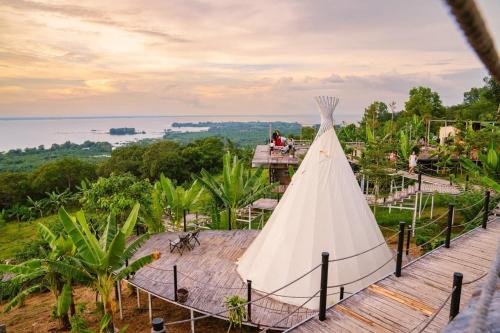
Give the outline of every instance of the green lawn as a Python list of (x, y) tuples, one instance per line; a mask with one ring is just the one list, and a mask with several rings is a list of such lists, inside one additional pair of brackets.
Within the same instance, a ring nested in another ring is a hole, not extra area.
[(36, 220), (28, 222), (22, 222), (12, 221), (0, 226), (0, 260), (9, 259), (13, 257), (15, 252), (20, 250), (25, 245), (37, 237), (37, 231), (36, 227), (37, 223), (49, 224), (58, 221), (58, 215), (52, 215), (46, 217), (40, 218)]

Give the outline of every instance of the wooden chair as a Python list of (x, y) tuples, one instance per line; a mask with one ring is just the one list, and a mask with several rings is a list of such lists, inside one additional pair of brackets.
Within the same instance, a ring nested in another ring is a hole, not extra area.
[(190, 234), (189, 243), (193, 242), (193, 248), (196, 244), (201, 245), (198, 238), (199, 236), (200, 231), (201, 230), (197, 229), (192, 233)]
[(190, 240), (191, 234), (187, 234), (185, 235), (179, 235), (178, 239), (173, 240), (169, 240), (170, 244), (170, 250), (171, 254), (174, 250), (178, 249), (176, 250), (182, 255), (185, 248), (192, 249), (190, 244)]
[(190, 251), (192, 248), (190, 244), (191, 234), (192, 233), (189, 233), (182, 236), (179, 236), (179, 239), (182, 245), (180, 245), (184, 248), (185, 247), (189, 249)]
[(175, 249), (182, 255), (183, 251), (183, 245), (181, 241), (180, 237), (177, 239), (173, 240), (169, 240), (170, 244), (169, 243), (170, 249), (171, 254)]

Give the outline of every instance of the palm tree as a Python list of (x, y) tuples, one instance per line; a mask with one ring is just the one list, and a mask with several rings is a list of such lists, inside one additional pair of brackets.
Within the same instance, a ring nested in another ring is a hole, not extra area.
[(115, 305), (113, 298), (113, 290), (116, 282), (135, 272), (159, 257), (159, 252), (146, 255), (136, 260), (126, 267), (126, 262), (131, 259), (138, 249), (148, 238), (150, 234), (145, 234), (138, 237), (127, 246), (126, 241), (133, 231), (136, 223), (140, 205), (136, 203), (124, 224), (120, 226), (116, 223), (116, 218), (111, 214), (99, 240), (91, 231), (82, 210), (77, 212), (75, 217), (70, 216), (63, 207), (59, 211), (59, 216), (66, 232), (72, 240), (76, 248), (75, 256), (78, 261), (78, 269), (90, 276), (90, 284), (101, 296), (105, 316), (111, 317), (106, 327), (108, 332), (114, 332), (113, 317), (113, 309)]
[(221, 183), (213, 176), (204, 169), (201, 172), (201, 176), (195, 176), (200, 183), (212, 196), (217, 203), (221, 203), (228, 211), (228, 215), (231, 221), (228, 225), (228, 228), (232, 228), (232, 220), (234, 222), (235, 210), (246, 206), (262, 196), (274, 186), (274, 184), (266, 184), (266, 180), (261, 177), (263, 170), (260, 166), (253, 174), (246, 171), (242, 163), (236, 155), (232, 158), (229, 152), (223, 157), (223, 178)]
[(15, 274), (8, 282), (13, 291), (21, 291), (16, 293), (4, 309), (4, 312), (8, 312), (18, 305), (22, 304), (25, 298), (32, 293), (47, 289), (53, 294), (56, 301), (56, 314), (60, 323), (60, 327), (66, 329), (70, 327), (70, 323), (68, 313), (69, 308), (73, 304), (72, 283), (76, 281), (85, 282), (91, 277), (86, 272), (76, 269), (74, 260), (71, 256), (74, 252), (73, 242), (63, 234), (57, 236), (43, 224), (38, 224), (38, 230), (40, 235), (49, 245), (50, 251), (45, 259), (32, 259), (17, 265), (0, 265), (0, 272)]
[(196, 180), (187, 190), (180, 186), (176, 187), (170, 179), (161, 174), (159, 183), (164, 194), (165, 200), (169, 207), (170, 211), (170, 217), (176, 226), (179, 227), (181, 221), (185, 213), (194, 207), (199, 202), (201, 194), (204, 191), (198, 187), (198, 183)]

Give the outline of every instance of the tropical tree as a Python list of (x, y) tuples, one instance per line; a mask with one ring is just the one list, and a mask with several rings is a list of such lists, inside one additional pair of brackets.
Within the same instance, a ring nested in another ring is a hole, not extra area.
[(482, 167), (480, 167), (471, 160), (467, 158), (463, 157), (460, 158), (460, 161), (463, 167), (474, 175), (479, 177), (480, 180), (483, 185), (490, 187), (496, 191), (500, 193), (500, 157), (496, 145), (493, 141), (489, 146), (488, 150), (486, 154), (479, 154), (479, 160), (481, 161)]
[(196, 180), (191, 185), (187, 190), (180, 186), (175, 186), (170, 179), (161, 174), (159, 184), (163, 192), (164, 197), (170, 213), (170, 217), (176, 226), (179, 227), (184, 214), (195, 206), (199, 201), (203, 189), (200, 189)]
[(57, 213), (58, 208), (67, 204), (70, 199), (70, 197), (69, 190), (66, 190), (62, 192), (53, 191), (51, 192), (46, 192), (47, 197), (46, 200), (46, 205), (51, 213)]
[[(267, 184), (267, 181), (262, 176), (263, 169), (260, 167), (253, 173), (247, 171), (237, 156), (232, 157), (230, 153), (226, 153), (223, 159), (223, 168), (222, 181), (218, 181), (218, 179), (203, 169), (200, 176), (195, 177), (205, 189), (210, 193), (217, 204), (220, 204), (230, 211), (231, 224), (234, 219), (236, 209), (244, 207), (253, 202), (271, 189), (274, 184)], [(228, 227), (233, 227), (230, 223)]]
[(26, 219), (30, 212), (29, 213), (29, 208), (25, 206), (18, 203), (17, 203), (7, 210), (9, 218), (14, 219), (15, 219), (19, 222)]
[[(68, 312), (74, 304), (72, 290), (72, 284), (74, 281), (85, 282), (89, 280), (90, 275), (84, 271), (75, 268), (75, 260), (71, 256), (74, 252), (74, 246), (72, 240), (63, 234), (55, 235), (49, 228), (42, 224), (38, 224), (38, 230), (40, 235), (49, 245), (49, 251), (44, 259), (32, 259), (17, 265), (0, 265), (0, 272), (15, 274), (14, 277), (8, 281), (9, 286), (11, 290), (16, 292), (4, 309), (4, 312), (8, 312), (18, 305), (22, 304), (25, 298), (32, 293), (48, 289), (54, 296), (56, 304), (54, 313), (59, 320), (61, 328), (69, 328), (70, 324)], [(71, 311), (74, 312), (74, 306)]]
[(43, 217), (45, 207), (47, 202), (44, 200), (33, 200), (29, 195), (27, 198), (27, 203), (29, 204), (29, 208), (30, 210), (35, 212), (41, 217)]
[(97, 212), (104, 221), (109, 214), (116, 216), (120, 222), (124, 221), (136, 203), (140, 204), (142, 208), (142, 215), (148, 215), (151, 207), (151, 196), (152, 186), (148, 180), (139, 180), (131, 174), (127, 173), (126, 174), (112, 175), (107, 178), (100, 178), (83, 190), (83, 194), (81, 202), (85, 211)]
[(110, 215), (103, 233), (99, 239), (91, 232), (83, 211), (78, 211), (74, 217), (69, 215), (63, 207), (59, 211), (59, 216), (65, 230), (75, 245), (78, 264), (77, 269), (84, 274), (89, 275), (89, 284), (100, 294), (104, 311), (104, 317), (109, 316), (110, 320), (105, 324), (107, 332), (114, 332), (113, 313), (116, 306), (113, 296), (113, 289), (116, 282), (135, 272), (159, 257), (159, 252), (152, 253), (141, 257), (125, 267), (126, 262), (131, 259), (138, 249), (148, 238), (150, 234), (143, 234), (127, 245), (126, 241), (133, 231), (136, 223), (140, 205), (136, 203), (124, 224), (119, 226), (114, 215)]

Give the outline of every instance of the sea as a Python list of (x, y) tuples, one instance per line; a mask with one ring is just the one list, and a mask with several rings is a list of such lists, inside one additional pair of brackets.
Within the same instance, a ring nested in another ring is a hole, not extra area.
[[(147, 138), (161, 138), (165, 131), (203, 131), (209, 129), (201, 127), (189, 127), (175, 128), (171, 126), (175, 122), (188, 122), (192, 123), (207, 122), (245, 122), (254, 121), (269, 122), (273, 121), (296, 122), (305, 125), (319, 124), (319, 115), (213, 115), (209, 116), (203, 115), (184, 115), (182, 116), (120, 116), (98, 117), (0, 117), (0, 153), (13, 149), (20, 149), (37, 147), (43, 144), (47, 149), (54, 143), (61, 144), (67, 141), (80, 144), (86, 141), (105, 141), (117, 146)], [(121, 127), (132, 127), (141, 134), (129, 135), (109, 135), (109, 129)], [(336, 119), (337, 124), (340, 121), (351, 121), (347, 119)]]

